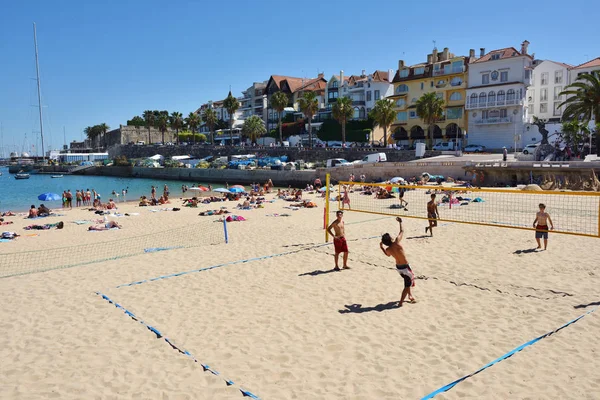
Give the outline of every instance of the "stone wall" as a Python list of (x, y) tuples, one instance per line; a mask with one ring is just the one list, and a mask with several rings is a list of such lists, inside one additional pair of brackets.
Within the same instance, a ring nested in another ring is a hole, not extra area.
[[(193, 158), (203, 158), (209, 156), (228, 156), (246, 154), (257, 154), (261, 156), (272, 156), (276, 157), (287, 155), (290, 161), (303, 160), (309, 162), (323, 161), (333, 158), (343, 158), (349, 161), (362, 159), (365, 155), (380, 152), (386, 153), (388, 162), (404, 162), (416, 159), (414, 151), (402, 151), (390, 149), (374, 148), (349, 148), (345, 149), (317, 148), (313, 149), (290, 147), (245, 147), (245, 148), (222, 146), (194, 145), (184, 146), (151, 146), (121, 145), (109, 148), (109, 157), (113, 159), (117, 156), (123, 155), (128, 159), (146, 158), (158, 154), (162, 155), (166, 158), (181, 155), (189, 155)], [(424, 157), (431, 157), (441, 154), (441, 152), (427, 151)]]
[[(115, 146), (123, 145), (128, 143), (142, 141), (148, 144), (148, 130), (146, 127), (124, 126), (122, 125), (117, 129), (112, 130), (106, 133), (106, 146), (109, 148)], [(150, 138), (152, 143), (162, 142), (162, 134), (160, 130), (156, 128), (150, 128)], [(169, 128), (165, 132), (165, 142), (175, 142), (175, 135), (176, 131)]]

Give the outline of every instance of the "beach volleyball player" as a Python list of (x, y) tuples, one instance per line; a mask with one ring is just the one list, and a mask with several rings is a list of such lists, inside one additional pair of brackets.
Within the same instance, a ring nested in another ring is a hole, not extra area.
[(399, 304), (400, 308), (402, 306), (407, 295), (410, 303), (415, 303), (416, 301), (412, 295), (411, 291), (411, 287), (414, 286), (414, 275), (407, 261), (403, 247), (400, 243), (403, 236), (402, 219), (398, 216), (396, 219), (399, 224), (399, 232), (397, 237), (394, 240), (389, 233), (385, 233), (382, 237), (380, 244), (380, 247), (384, 254), (389, 257), (394, 257), (397, 271), (404, 280), (404, 287)]
[(342, 253), (343, 255), (343, 269), (351, 269), (347, 266), (348, 252), (348, 248), (347, 243), (345, 237), (345, 231), (343, 217), (343, 211), (339, 210), (336, 213), (336, 219), (327, 229), (329, 233), (333, 238), (333, 240), (335, 251), (334, 259), (335, 261), (335, 266), (334, 270), (339, 271), (340, 269), (338, 264), (339, 254)]

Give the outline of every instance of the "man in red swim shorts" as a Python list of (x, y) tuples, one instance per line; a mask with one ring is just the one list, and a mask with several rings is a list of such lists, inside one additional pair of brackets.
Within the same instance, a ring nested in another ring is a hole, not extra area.
[(345, 234), (343, 218), (343, 211), (340, 210), (336, 212), (336, 219), (328, 228), (328, 233), (333, 237), (333, 241), (335, 250), (334, 260), (335, 258), (335, 266), (334, 270), (339, 271), (340, 269), (338, 263), (339, 254), (343, 252), (343, 269), (350, 269), (347, 265), (348, 254), (348, 250), (347, 243), (345, 238)]

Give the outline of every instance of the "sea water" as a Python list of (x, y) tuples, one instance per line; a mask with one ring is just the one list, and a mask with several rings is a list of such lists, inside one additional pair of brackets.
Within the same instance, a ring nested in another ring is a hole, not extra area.
[[(191, 187), (198, 184), (209, 185), (199, 182), (151, 179), (141, 178), (128, 178), (97, 176), (65, 175), (61, 178), (53, 178), (48, 174), (31, 174), (29, 179), (16, 180), (13, 174), (8, 174), (8, 168), (4, 167), (0, 169), (0, 211), (27, 211), (32, 204), (38, 206), (43, 203), (50, 208), (57, 208), (62, 206), (61, 201), (38, 201), (38, 196), (43, 193), (55, 193), (62, 197), (63, 190), (71, 190), (73, 197), (73, 205), (75, 205), (75, 190), (94, 190), (101, 195), (102, 202), (107, 202), (111, 197), (116, 202), (123, 202), (122, 189), (127, 190), (126, 200), (137, 200), (143, 195), (150, 197), (152, 184), (156, 187), (157, 196), (162, 195), (165, 183), (169, 188), (170, 198), (182, 197), (182, 184)], [(195, 196), (196, 192), (190, 191), (185, 194), (189, 197)], [(212, 184), (213, 188), (222, 187), (225, 185)], [(120, 195), (118, 197), (113, 195), (113, 190)]]

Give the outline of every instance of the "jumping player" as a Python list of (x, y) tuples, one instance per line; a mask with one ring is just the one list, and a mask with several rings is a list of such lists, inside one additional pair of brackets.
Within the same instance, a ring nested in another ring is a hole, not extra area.
[(431, 199), (427, 204), (427, 214), (429, 221), (429, 226), (425, 228), (425, 233), (429, 229), (431, 237), (433, 235), (432, 227), (437, 227), (437, 220), (439, 217), (439, 212), (437, 206), (435, 202), (436, 194), (431, 194)]
[(544, 238), (544, 251), (547, 247), (548, 237), (548, 223), (550, 223), (550, 230), (553, 230), (553, 223), (551, 219), (549, 214), (545, 211), (546, 205), (540, 202), (539, 207), (540, 211), (536, 213), (536, 217), (533, 223), (533, 227), (536, 228), (536, 232), (535, 237), (538, 245), (537, 249), (541, 249), (540, 239)]
[[(347, 265), (348, 254), (348, 250), (347, 243), (345, 237), (345, 232), (343, 218), (343, 211), (339, 210), (336, 213), (336, 219), (328, 228), (328, 233), (333, 237), (333, 241), (335, 250), (334, 260), (335, 258), (335, 266), (334, 270), (339, 271), (340, 269), (338, 263), (339, 254), (343, 252), (343, 269), (351, 269)], [(333, 229), (335, 233), (331, 231)]]
[(399, 223), (399, 233), (395, 240), (392, 239), (389, 233), (385, 233), (382, 237), (380, 244), (380, 247), (384, 254), (389, 257), (394, 257), (396, 264), (396, 269), (404, 280), (404, 287), (399, 304), (400, 308), (402, 305), (407, 295), (410, 303), (415, 303), (416, 301), (411, 293), (411, 287), (414, 286), (414, 275), (409, 265), (405, 255), (404, 250), (400, 242), (403, 236), (402, 219), (398, 216), (396, 219)]

